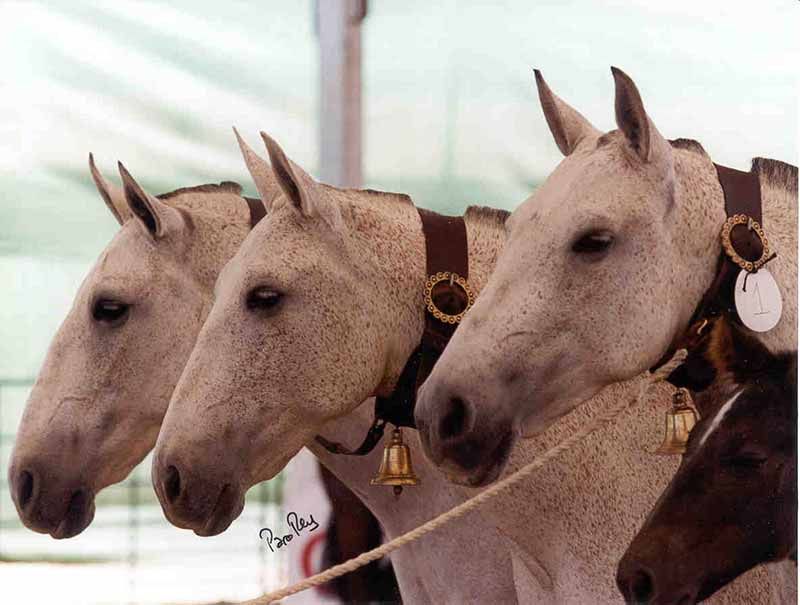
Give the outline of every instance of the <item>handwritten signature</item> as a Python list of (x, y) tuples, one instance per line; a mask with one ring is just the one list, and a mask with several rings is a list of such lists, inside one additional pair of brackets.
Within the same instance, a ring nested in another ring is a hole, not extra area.
[(293, 532), (282, 535), (275, 535), (273, 531), (269, 528), (262, 528), (259, 533), (259, 538), (265, 540), (271, 552), (275, 552), (275, 550), (285, 546), (296, 536), (300, 536), (301, 532), (307, 529), (309, 533), (319, 528), (319, 523), (314, 519), (313, 515), (309, 515), (307, 519), (300, 516), (295, 512), (289, 512), (286, 517), (287, 523)]

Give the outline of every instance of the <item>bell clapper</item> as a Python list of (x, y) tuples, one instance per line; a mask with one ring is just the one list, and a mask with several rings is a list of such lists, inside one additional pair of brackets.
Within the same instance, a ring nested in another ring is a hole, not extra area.
[(663, 443), (653, 454), (660, 455), (681, 455), (685, 452), (690, 432), (699, 420), (700, 416), (692, 401), (691, 395), (687, 389), (681, 387), (673, 395), (671, 409), (666, 413), (665, 424), (665, 437)]
[(395, 496), (399, 498), (404, 486), (411, 486), (419, 484), (419, 478), (415, 475), (412, 465), (410, 451), (407, 445), (403, 442), (401, 429), (396, 426), (392, 432), (389, 444), (385, 447), (381, 464), (377, 474), (370, 482), (371, 485), (383, 485), (392, 486)]

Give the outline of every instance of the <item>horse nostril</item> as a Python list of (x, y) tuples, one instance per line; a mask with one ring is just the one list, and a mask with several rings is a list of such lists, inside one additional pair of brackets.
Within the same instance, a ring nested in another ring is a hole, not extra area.
[(440, 422), (439, 427), (439, 432), (441, 439), (445, 440), (460, 436), (465, 430), (468, 413), (466, 403), (459, 397), (452, 397), (449, 402), (449, 408), (447, 412)]
[(34, 479), (32, 473), (24, 469), (20, 474), (18, 478), (17, 495), (17, 499), (20, 509), (24, 509), (31, 499), (33, 494), (34, 486)]
[(635, 603), (648, 603), (654, 594), (654, 584), (653, 579), (650, 573), (643, 569), (639, 569), (634, 572), (630, 583), (631, 595)]
[(175, 501), (179, 497), (181, 490), (181, 483), (179, 471), (174, 465), (169, 465), (166, 470), (166, 476), (164, 482), (164, 489), (167, 500), (171, 503)]

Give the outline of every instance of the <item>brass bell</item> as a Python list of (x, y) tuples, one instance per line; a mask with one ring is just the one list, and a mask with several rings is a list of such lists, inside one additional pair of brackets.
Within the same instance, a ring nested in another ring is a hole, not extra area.
[(392, 485), (395, 495), (399, 496), (404, 486), (411, 486), (419, 484), (419, 480), (412, 467), (409, 447), (403, 443), (401, 428), (395, 428), (392, 433), (391, 441), (384, 450), (382, 462), (376, 476), (370, 481), (371, 485)]
[(654, 454), (659, 455), (682, 455), (686, 450), (690, 432), (699, 420), (699, 414), (691, 401), (691, 397), (686, 389), (680, 389), (673, 394), (672, 409), (666, 413), (665, 436), (664, 441)]

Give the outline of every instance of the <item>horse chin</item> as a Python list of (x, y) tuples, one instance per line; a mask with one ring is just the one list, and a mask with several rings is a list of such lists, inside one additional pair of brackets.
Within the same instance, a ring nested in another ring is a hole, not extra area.
[(463, 475), (455, 474), (448, 474), (448, 479), (453, 483), (469, 487), (477, 488), (486, 486), (497, 480), (505, 467), (506, 461), (493, 463), (488, 466)]
[(95, 513), (95, 507), (94, 494), (86, 488), (73, 493), (64, 516), (53, 531), (48, 532), (51, 537), (55, 539), (67, 539), (76, 536), (85, 530), (92, 523)]
[(235, 487), (230, 484), (226, 484), (220, 494), (213, 510), (202, 526), (193, 529), (195, 534), (202, 537), (210, 537), (220, 534), (226, 530), (231, 524), (241, 513), (244, 507), (244, 496), (240, 489)]
[(457, 484), (475, 488), (486, 486), (497, 480), (507, 465), (511, 451), (516, 440), (516, 434), (512, 431), (508, 431), (501, 437), (499, 441), (490, 452), (480, 456), (480, 463), (469, 468), (446, 462), (443, 466), (443, 470), (450, 481)]

